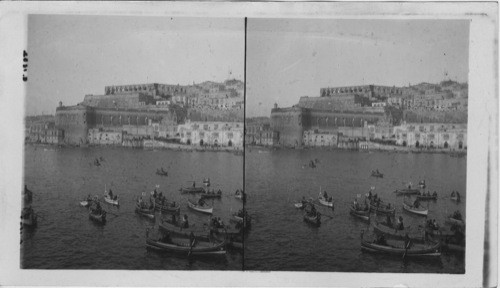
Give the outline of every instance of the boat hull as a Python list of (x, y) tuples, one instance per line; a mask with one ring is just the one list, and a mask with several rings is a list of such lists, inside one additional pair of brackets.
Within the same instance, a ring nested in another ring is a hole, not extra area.
[(397, 195), (416, 195), (420, 193), (420, 190), (416, 189), (399, 189), (394, 191)]
[(98, 215), (93, 213), (89, 213), (89, 219), (95, 222), (100, 224), (104, 224), (106, 221), (106, 214), (98, 214)]
[(363, 221), (368, 222), (370, 221), (369, 211), (364, 211), (356, 210), (352, 205), (350, 208), (350, 215), (351, 215), (358, 219)]
[(181, 193), (187, 194), (188, 193), (194, 194), (199, 193), (204, 193), (205, 191), (205, 189), (201, 187), (190, 187), (186, 188), (182, 188), (180, 189)]
[(171, 213), (179, 213), (180, 211), (180, 206), (181, 205), (177, 204), (174, 206), (172, 206), (172, 203), (167, 201), (166, 202), (165, 201), (166, 205), (163, 205), (159, 202), (161, 201), (155, 201), (154, 205), (154, 209), (162, 212)]
[(361, 246), (361, 250), (375, 253), (379, 253), (393, 256), (406, 257), (437, 257), (441, 255), (439, 251), (440, 245), (439, 243), (436, 244), (427, 248), (415, 249), (409, 248), (411, 249), (407, 249), (396, 247), (388, 246), (372, 243), (362, 240)]
[(434, 201), (437, 200), (437, 196), (429, 196), (417, 195), (417, 197), (416, 198), (421, 201), (425, 201), (432, 200)]
[(138, 206), (136, 206), (135, 211), (136, 213), (149, 219), (154, 220), (155, 218), (154, 209), (145, 209), (141, 208)]
[(408, 212), (416, 215), (423, 216), (427, 216), (428, 212), (428, 209), (422, 209), (418, 210), (409, 206), (410, 205), (404, 204), (403, 205), (403, 209)]
[(209, 244), (205, 244), (205, 246), (194, 246), (192, 247), (178, 244), (170, 243), (166, 243), (158, 241), (153, 240), (147, 237), (146, 242), (147, 248), (175, 253), (179, 253), (189, 255), (225, 255), (226, 253), (225, 246), (225, 242), (222, 242), (216, 245), (210, 246)]
[(370, 211), (372, 211), (378, 214), (388, 214), (390, 215), (395, 214), (395, 208), (391, 208), (389, 209), (385, 207), (388, 207), (384, 204), (382, 204), (379, 206), (375, 205), (377, 204), (371, 203), (370, 204)]
[(376, 223), (373, 227), (373, 231), (378, 234), (383, 234), (392, 239), (401, 240), (405, 239), (405, 235), (408, 233), (409, 237), (413, 239), (414, 240), (422, 242), (423, 236), (424, 235), (412, 233), (407, 229), (402, 230), (398, 230), (382, 224), (380, 223)]
[(213, 212), (213, 207), (205, 207), (207, 208), (200, 207), (196, 204), (191, 202), (192, 201), (188, 201), (188, 208), (189, 208), (195, 211), (202, 213), (208, 214), (212, 214)]
[(109, 204), (116, 205), (114, 206), (119, 206), (119, 202), (117, 198), (117, 200), (114, 200), (108, 197), (110, 196), (106, 195), (104, 197), (105, 202)]
[(305, 214), (303, 218), (305, 222), (314, 226), (320, 226), (321, 222), (321, 217), (318, 215), (317, 215), (313, 217), (306, 215)]
[(318, 200), (320, 204), (328, 207), (333, 207), (333, 201), (331, 202), (327, 201), (322, 197), (318, 197)]

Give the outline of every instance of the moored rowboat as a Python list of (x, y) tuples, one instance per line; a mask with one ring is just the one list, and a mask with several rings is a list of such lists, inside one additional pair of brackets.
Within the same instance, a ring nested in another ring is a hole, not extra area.
[(417, 215), (423, 216), (427, 216), (428, 212), (428, 209), (422, 208), (424, 207), (416, 208), (405, 203), (403, 203), (403, 208), (404, 210)]
[(416, 199), (417, 198), (419, 200), (425, 201), (426, 200), (437, 200), (437, 195), (417, 195)]
[(436, 257), (442, 255), (439, 251), (440, 246), (441, 246), (440, 242), (430, 245), (410, 243), (409, 247), (405, 250), (405, 242), (401, 241), (400, 245), (391, 245), (387, 243), (383, 244), (379, 244), (366, 241), (362, 239), (361, 242), (361, 248), (363, 251), (380, 253), (393, 256), (406, 257)]
[(308, 223), (313, 225), (318, 226), (321, 224), (321, 214), (319, 213), (317, 213), (313, 216), (311, 216), (306, 213), (304, 216), (304, 221)]
[(388, 207), (385, 203), (381, 202), (378, 206), (375, 202), (371, 202), (370, 205), (370, 210), (376, 212), (376, 213), (387, 214), (395, 214), (395, 207)]
[[(322, 196), (318, 196), (318, 199), (319, 203), (325, 206), (329, 207), (333, 207), (333, 200), (329, 201)], [(331, 196), (330, 199), (332, 199)]]
[(119, 203), (118, 198), (116, 195), (116, 199), (112, 199), (108, 196), (110, 195), (105, 195), (104, 198), (105, 202), (106, 202), (113, 205), (118, 206), (119, 206)]
[(383, 234), (387, 236), (389, 238), (401, 240), (404, 239), (406, 234), (408, 234), (410, 238), (415, 239), (413, 240), (421, 241), (423, 235), (414, 233), (410, 233), (409, 228), (410, 227), (405, 227), (405, 229), (403, 230), (396, 229), (395, 226), (391, 227), (387, 226), (387, 224), (386, 223), (382, 223), (378, 222), (380, 223), (375, 223), (373, 227), (373, 231), (378, 234)]
[(195, 203), (191, 202), (191, 200), (188, 200), (188, 208), (202, 213), (211, 214), (213, 213), (213, 207), (206, 205), (201, 206)]
[(361, 220), (370, 222), (370, 214), (369, 210), (356, 210), (354, 206), (352, 204), (350, 207), (350, 214), (355, 217)]
[(143, 208), (140, 207), (139, 204), (136, 204), (135, 211), (138, 214), (148, 218), (154, 220), (155, 216), (154, 211), (155, 211), (153, 207), (153, 209)]
[(465, 222), (463, 220), (452, 218), (454, 217), (449, 217), (444, 221), (447, 223), (454, 225), (465, 226)]
[(163, 202), (158, 199), (155, 199), (154, 205), (154, 209), (156, 210), (160, 210), (161, 212), (172, 213), (179, 213), (180, 211), (180, 204), (178, 204), (174, 202), (167, 201)]
[(225, 248), (225, 241), (217, 243), (213, 243), (206, 241), (191, 240), (187, 239), (183, 241), (180, 239), (173, 239), (169, 242), (165, 242), (158, 240), (154, 240), (148, 236), (146, 238), (146, 247), (157, 250), (179, 253), (185, 254), (189, 256), (192, 255), (223, 255), (226, 253)]
[(106, 222), (106, 213), (107, 212), (103, 211), (100, 213), (95, 213), (95, 211), (91, 210), (89, 213), (89, 219), (93, 220), (95, 222), (103, 224)]
[(202, 187), (183, 187), (185, 188), (180, 188), (180, 191), (183, 193), (193, 193), (191, 194), (200, 193), (204, 193), (205, 191), (206, 190)]
[(399, 190), (395, 190), (394, 193), (396, 193), (398, 195), (414, 195), (419, 194), (420, 191), (417, 189), (397, 189)]

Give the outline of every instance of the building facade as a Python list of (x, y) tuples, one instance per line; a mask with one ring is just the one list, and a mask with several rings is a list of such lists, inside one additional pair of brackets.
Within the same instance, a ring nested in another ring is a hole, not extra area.
[(421, 148), (459, 149), (467, 149), (467, 124), (435, 123), (403, 123), (402, 125), (394, 127), (397, 145), (419, 148)]
[(178, 131), (181, 143), (190, 145), (205, 146), (228, 147), (243, 147), (243, 122), (193, 122), (189, 121), (178, 126)]

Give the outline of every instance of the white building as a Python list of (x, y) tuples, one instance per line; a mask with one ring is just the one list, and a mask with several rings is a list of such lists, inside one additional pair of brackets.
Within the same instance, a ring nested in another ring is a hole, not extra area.
[(467, 124), (434, 123), (403, 123), (402, 125), (394, 127), (396, 138), (396, 144), (404, 146), (415, 147), (428, 147), (450, 149), (466, 149), (467, 145)]
[(204, 145), (228, 147), (243, 147), (243, 123), (239, 122), (188, 122), (178, 126), (178, 134), (179, 132), (181, 142), (190, 145), (197, 145), (204, 146)]

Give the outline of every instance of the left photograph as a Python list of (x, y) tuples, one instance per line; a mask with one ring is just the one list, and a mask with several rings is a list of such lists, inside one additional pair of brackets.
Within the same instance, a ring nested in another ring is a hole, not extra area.
[(245, 25), (243, 18), (203, 18), (41, 15), (29, 15), (27, 49), (29, 68), (25, 100), (24, 182), (22, 204), (20, 249), (21, 269), (233, 270), (243, 270), (244, 213), (243, 208), (244, 77)]

